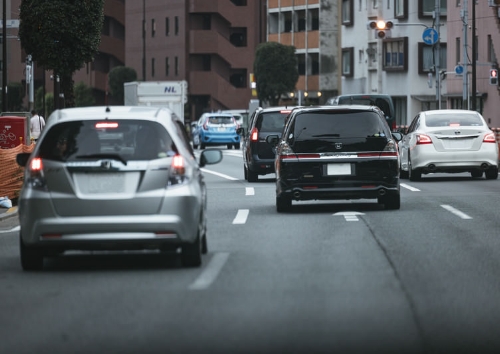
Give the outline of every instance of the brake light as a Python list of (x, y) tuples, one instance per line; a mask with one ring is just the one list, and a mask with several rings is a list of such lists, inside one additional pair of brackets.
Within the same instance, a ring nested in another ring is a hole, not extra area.
[(496, 143), (496, 139), (495, 134), (491, 132), (492, 133), (488, 133), (484, 136), (483, 141), (485, 143)]
[(99, 122), (95, 124), (95, 128), (98, 129), (109, 129), (109, 128), (113, 129), (118, 128), (119, 124), (116, 122)]
[(416, 137), (416, 143), (417, 145), (432, 144), (432, 140), (431, 139), (428, 135), (422, 134), (418, 134)]
[(392, 123), (392, 125), (391, 130), (393, 131), (397, 131), (397, 127), (395, 119)]
[(28, 171), (28, 181), (27, 181), (32, 187), (37, 188), (44, 188), (46, 184), (45, 182), (43, 170), (43, 166), (42, 159), (38, 157), (36, 157), (31, 160)]
[(184, 157), (181, 155), (174, 155), (172, 159), (171, 165), (169, 169), (168, 178), (168, 186), (173, 186), (183, 184), (185, 183), (190, 179), (186, 172), (186, 169)]
[(257, 142), (258, 140), (258, 129), (255, 127), (254, 127), (251, 132), (250, 141), (253, 142)]
[(206, 121), (204, 122), (202, 127), (204, 130), (208, 130), (208, 125), (207, 127), (208, 120), (204, 120)]

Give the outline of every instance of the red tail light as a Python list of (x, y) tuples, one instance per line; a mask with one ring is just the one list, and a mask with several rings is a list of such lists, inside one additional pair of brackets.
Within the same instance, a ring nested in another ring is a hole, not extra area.
[(180, 185), (187, 182), (189, 180), (189, 176), (186, 172), (186, 167), (184, 157), (180, 155), (173, 156), (171, 164), (168, 175), (168, 185), (171, 186)]
[(28, 182), (32, 187), (44, 189), (45, 187), (45, 182), (43, 170), (43, 166), (42, 159), (38, 157), (36, 157), (31, 160), (28, 171), (29, 173), (29, 178)]
[(39, 172), (43, 170), (43, 166), (42, 159), (37, 157), (37, 158), (32, 159), (30, 166), (30, 170), (32, 173), (35, 172)]
[(253, 142), (257, 142), (258, 140), (258, 129), (255, 127), (254, 127), (251, 132), (250, 137), (250, 141)]
[(483, 141), (485, 143), (496, 143), (496, 138), (494, 133), (489, 133), (484, 136)]
[(204, 130), (208, 130), (208, 125), (207, 127), (208, 120), (204, 120), (206, 121), (204, 122), (202, 127)]
[(428, 135), (422, 134), (418, 134), (416, 137), (417, 141), (416, 144), (419, 145), (428, 144), (432, 144), (432, 140), (431, 139)]

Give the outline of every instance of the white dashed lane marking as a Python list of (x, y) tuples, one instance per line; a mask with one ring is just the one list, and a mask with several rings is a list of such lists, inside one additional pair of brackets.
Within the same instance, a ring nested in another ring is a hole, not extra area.
[(411, 191), (420, 191), (419, 189), (403, 183), (400, 183), (400, 186), (407, 189)]
[(242, 209), (238, 210), (237, 214), (232, 223), (235, 224), (245, 224), (249, 214), (249, 209)]
[(216, 279), (223, 267), (229, 257), (229, 253), (222, 252), (214, 254), (209, 263), (195, 281), (189, 286), (189, 290), (203, 290), (208, 288)]
[(246, 187), (246, 190), (245, 195), (249, 196), (251, 195), (255, 195), (255, 191), (253, 187)]
[(472, 219), (472, 217), (453, 207), (449, 205), (442, 205), (440, 206), (447, 210), (459, 217), (463, 219)]

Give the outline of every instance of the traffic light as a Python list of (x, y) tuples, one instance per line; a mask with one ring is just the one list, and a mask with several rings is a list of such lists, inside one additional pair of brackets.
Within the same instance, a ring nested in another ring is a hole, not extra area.
[(369, 21), (367, 26), (369, 30), (370, 29), (375, 30), (376, 38), (382, 39), (391, 37), (391, 30), (394, 25), (395, 24), (391, 21), (377, 20), (378, 21), (371, 20), (373, 21)]
[(490, 69), (490, 75), (489, 77), (490, 81), (490, 85), (498, 85), (498, 69)]

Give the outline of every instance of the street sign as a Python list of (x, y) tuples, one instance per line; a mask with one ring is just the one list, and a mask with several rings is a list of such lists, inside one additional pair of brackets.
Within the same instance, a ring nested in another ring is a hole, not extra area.
[(438, 33), (434, 28), (428, 27), (423, 31), (422, 38), (425, 44), (429, 45), (433, 45), (436, 43), (437, 43), (439, 37)]
[[(6, 21), (6, 28), (19, 28), (19, 20), (13, 19)], [(3, 20), (0, 20), (0, 28), (3, 28)]]
[(463, 66), (459, 65), (455, 66), (455, 74), (458, 75), (463, 75), (464, 70)]

